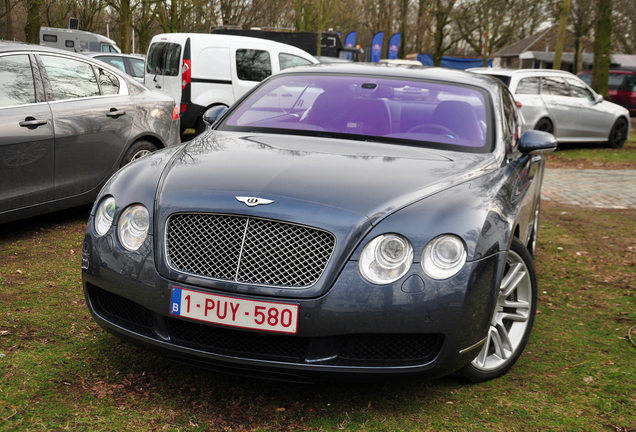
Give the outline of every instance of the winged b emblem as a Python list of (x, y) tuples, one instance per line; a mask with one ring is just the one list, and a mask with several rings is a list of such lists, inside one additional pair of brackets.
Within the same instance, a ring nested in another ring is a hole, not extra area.
[(269, 204), (275, 202), (272, 200), (254, 197), (246, 197), (236, 196), (236, 199), (241, 202), (245, 203), (247, 206), (252, 207), (259, 205), (264, 205)]

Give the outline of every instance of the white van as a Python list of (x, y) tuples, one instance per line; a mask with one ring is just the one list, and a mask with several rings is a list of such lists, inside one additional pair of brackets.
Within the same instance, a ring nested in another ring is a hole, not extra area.
[(121, 53), (120, 49), (114, 41), (104, 36), (86, 31), (70, 29), (42, 27), (40, 29), (40, 44), (43, 45), (76, 52), (100, 52)]
[(299, 48), (269, 40), (240, 36), (209, 34), (170, 33), (154, 36), (149, 46), (147, 55), (144, 82), (148, 88), (170, 94), (180, 105), (180, 111), (182, 132), (188, 129), (194, 129), (197, 135), (206, 128), (201, 116), (207, 109), (214, 106), (223, 105), (228, 107), (248, 90), (267, 77), (281, 70), (300, 65), (319, 63), (314, 57)]

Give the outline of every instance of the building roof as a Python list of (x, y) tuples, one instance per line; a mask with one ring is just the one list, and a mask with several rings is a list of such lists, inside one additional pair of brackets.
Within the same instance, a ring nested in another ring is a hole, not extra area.
[[(522, 53), (527, 51), (542, 52), (550, 52), (554, 53), (556, 45), (558, 26), (553, 26), (549, 28), (513, 44), (509, 45), (494, 53), (492, 57), (517, 57)], [(575, 50), (574, 46), (575, 38), (572, 32), (568, 30), (566, 34), (564, 53), (570, 52), (571, 54)], [(593, 52), (593, 42), (588, 38), (584, 38), (584, 51)]]

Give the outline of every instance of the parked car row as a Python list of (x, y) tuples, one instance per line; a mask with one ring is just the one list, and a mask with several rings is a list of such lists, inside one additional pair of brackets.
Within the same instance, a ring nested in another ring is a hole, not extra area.
[(0, 128), (0, 223), (92, 202), (111, 175), (124, 165), (159, 148), (169, 147), (179, 143), (179, 119), (177, 106), (171, 97), (151, 91), (124, 73), (83, 55), (41, 46), (11, 42), (0, 42), (0, 115), (2, 119)]
[(548, 69), (514, 69), (476, 68), (469, 70), (475, 73), (488, 75), (498, 78), (508, 86), (519, 105), (529, 128), (553, 133), (560, 143), (575, 142), (603, 142), (612, 148), (622, 148), (628, 137), (630, 128), (630, 118), (629, 111), (623, 107), (603, 99), (578, 77), (568, 72)]

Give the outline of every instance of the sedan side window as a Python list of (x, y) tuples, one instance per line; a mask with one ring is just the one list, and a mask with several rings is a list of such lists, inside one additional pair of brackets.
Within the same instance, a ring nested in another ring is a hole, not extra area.
[(41, 55), (41, 58), (46, 70), (53, 93), (53, 100), (63, 100), (87, 97), (98, 96), (100, 95), (99, 87), (92, 66), (88, 63), (68, 58), (55, 56)]
[(567, 81), (570, 87), (570, 96), (578, 98), (582, 98), (590, 101), (594, 100), (594, 96), (584, 84), (580, 80), (573, 78), (567, 78)]
[(528, 94), (539, 95), (540, 83), (539, 77), (530, 77), (528, 78), (524, 78), (520, 80), (518, 84), (516, 89), (515, 94)]
[(0, 87), (0, 107), (35, 103), (35, 89), (30, 60), (28, 55), (12, 55), (0, 57), (0, 81), (2, 84)]
[(560, 77), (541, 77), (541, 94), (545, 95), (564, 96), (570, 96), (569, 90), (567, 85), (565, 81)]
[(115, 67), (124, 72), (126, 72), (124, 61), (124, 59), (120, 57), (98, 57), (100, 56), (96, 57), (95, 58), (111, 65)]
[(103, 95), (115, 95), (119, 93), (120, 86), (119, 79), (114, 75), (106, 70), (99, 68), (99, 80)]
[(244, 49), (238, 49), (236, 52), (236, 57), (237, 75), (240, 80), (255, 81), (261, 81), (270, 76), (272, 72), (271, 62), (269, 52), (260, 50)]

